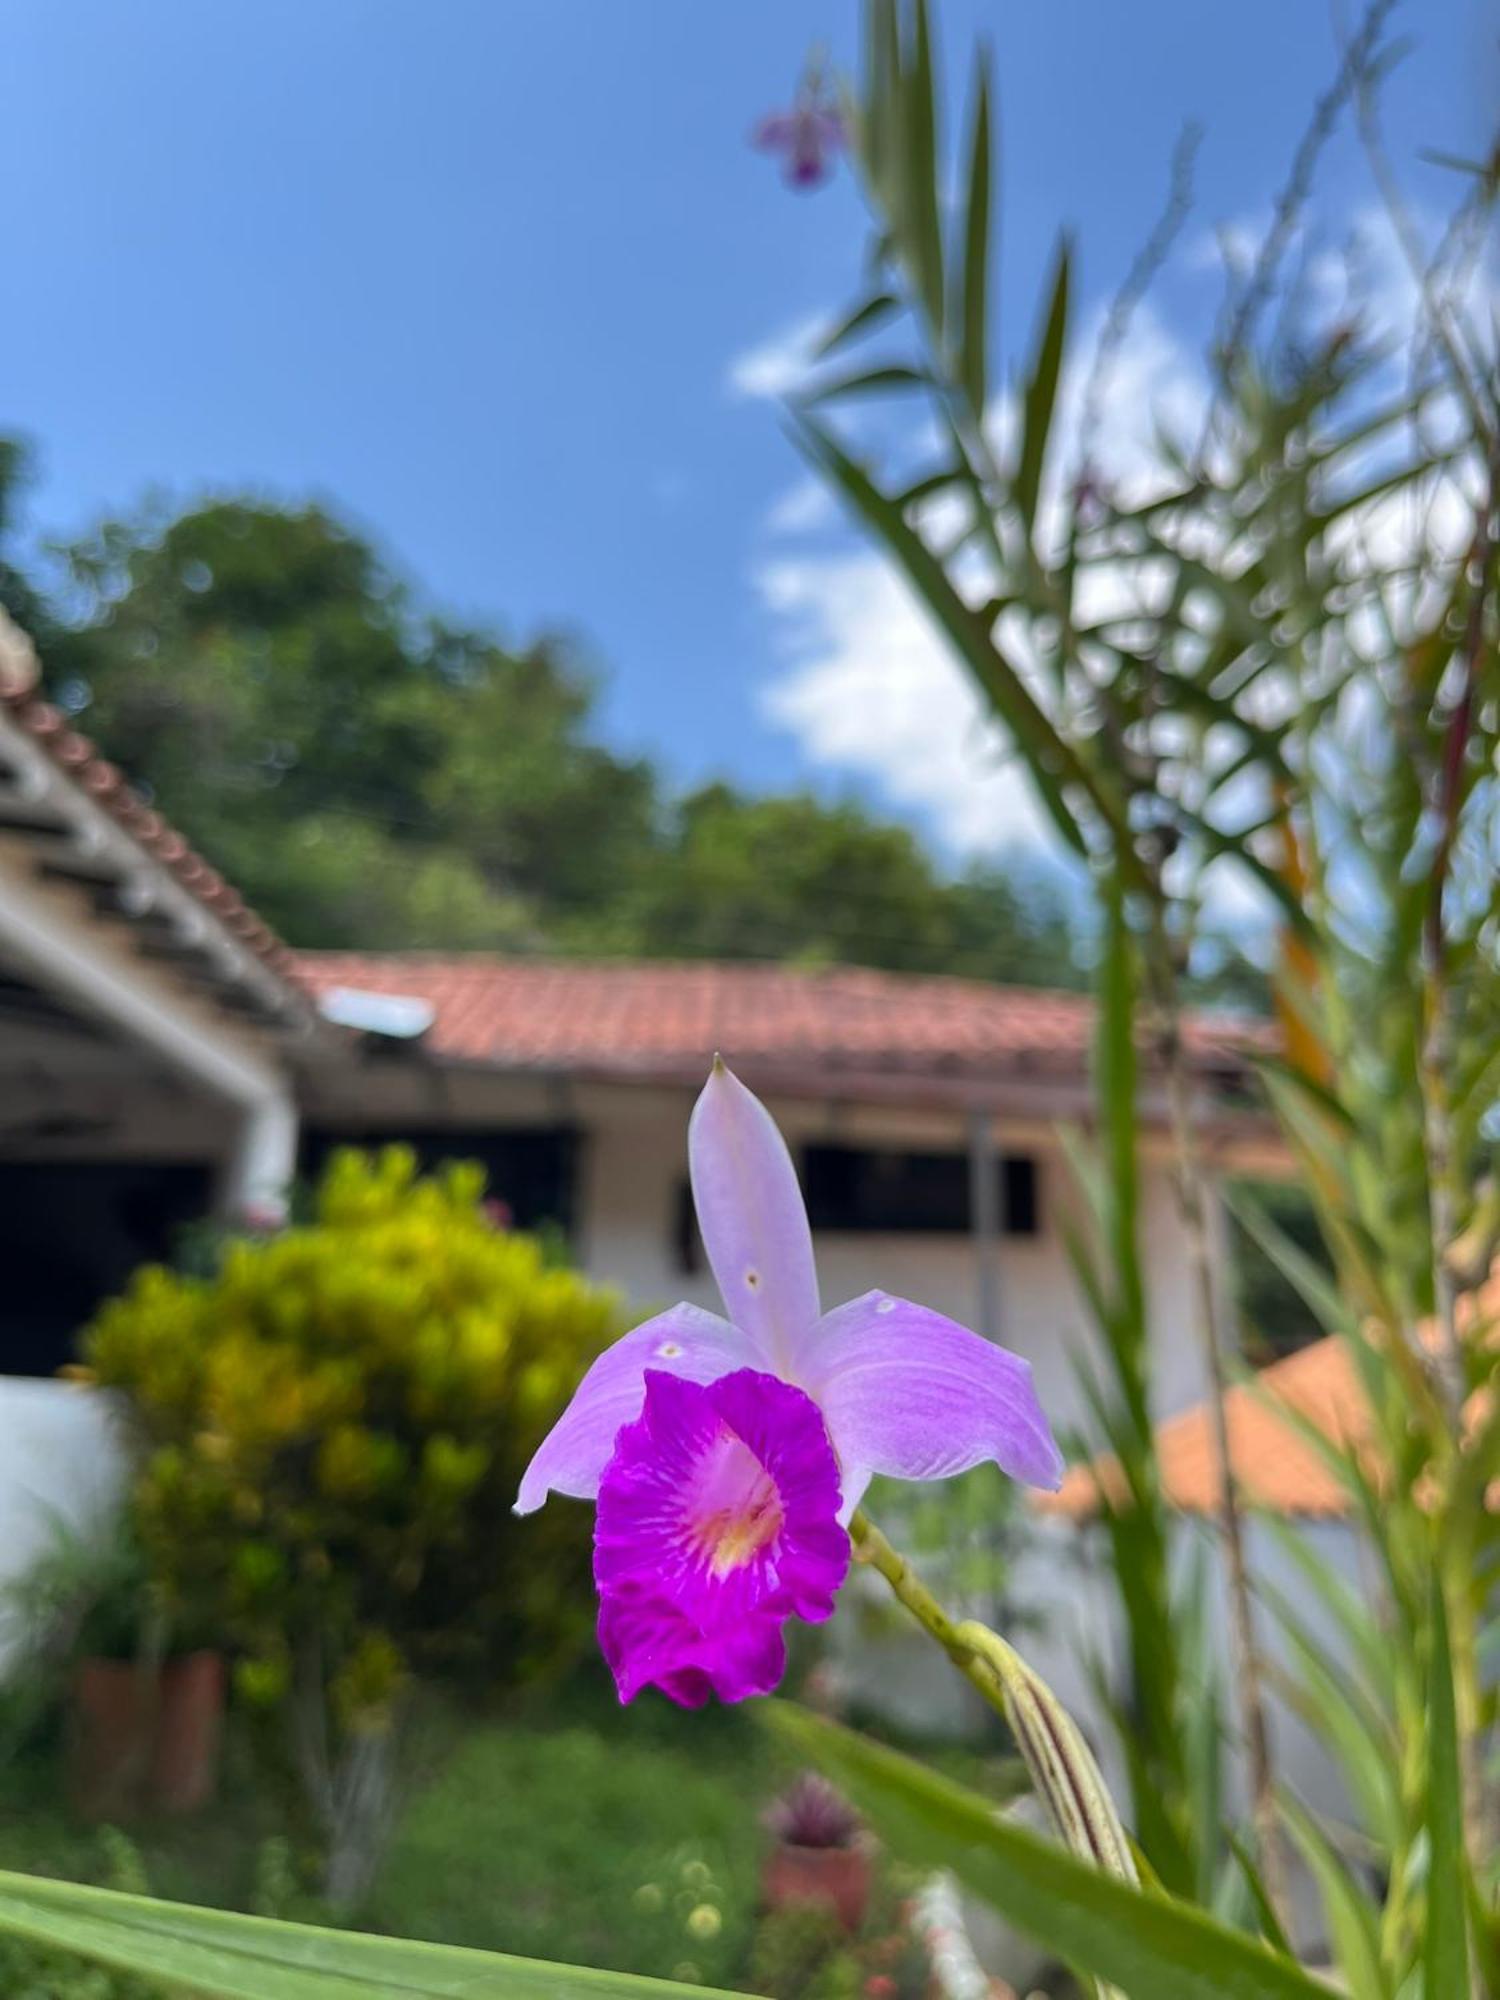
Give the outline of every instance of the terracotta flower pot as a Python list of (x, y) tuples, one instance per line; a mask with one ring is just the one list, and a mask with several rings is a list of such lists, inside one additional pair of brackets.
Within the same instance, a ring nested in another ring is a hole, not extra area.
[(868, 1906), (872, 1874), (870, 1850), (863, 1844), (839, 1848), (816, 1848), (784, 1842), (776, 1844), (767, 1859), (763, 1881), (764, 1899), (769, 1910), (780, 1910), (796, 1904), (820, 1904), (833, 1910), (846, 1932), (854, 1933), (861, 1926)]
[(172, 1660), (164, 1669), (162, 1699), (151, 1770), (151, 1793), (153, 1805), (165, 1812), (185, 1815), (209, 1803), (217, 1790), (226, 1696), (226, 1668), (223, 1656), (207, 1649)]
[(69, 1792), (75, 1811), (90, 1819), (125, 1819), (148, 1806), (172, 1814), (190, 1813), (208, 1802), (217, 1786), (225, 1695), (225, 1666), (220, 1654), (204, 1651), (168, 1661), (158, 1672), (144, 1672), (137, 1663), (98, 1659), (81, 1661), (72, 1686)]

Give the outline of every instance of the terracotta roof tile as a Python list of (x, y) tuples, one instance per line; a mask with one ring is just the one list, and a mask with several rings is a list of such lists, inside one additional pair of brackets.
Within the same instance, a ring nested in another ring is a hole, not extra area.
[(133, 791), (121, 772), (99, 753), (90, 739), (73, 729), (61, 711), (36, 695), (23, 669), (17, 669), (12, 654), (0, 656), (0, 706), (15, 726), (24, 731), (101, 810), (109, 814), (156, 863), (166, 869), (222, 923), (229, 927), (260, 959), (285, 978), (292, 969), (291, 954), (269, 927), (248, 907), (237, 891), (188, 846), (187, 842)]
[[(739, 1062), (901, 1077), (965, 1077), (1013, 1068), (1072, 1073), (1083, 1064), (1092, 1030), (1093, 1007), (1085, 996), (992, 985), (976, 981), (845, 968), (817, 971), (748, 963), (566, 962), (498, 957), (303, 953), (296, 960), (303, 979), (318, 996), (340, 987), (425, 1000), (437, 1013), (425, 1045), (438, 1056), (510, 1067), (627, 1076), (696, 1075), (716, 1050)], [(1237, 1063), (1258, 1031), (1239, 1023), (1199, 1021), (1192, 1036), (1204, 1062)]]

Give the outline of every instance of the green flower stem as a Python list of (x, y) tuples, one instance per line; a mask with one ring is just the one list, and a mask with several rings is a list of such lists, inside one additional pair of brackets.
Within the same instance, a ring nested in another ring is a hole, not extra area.
[(944, 1651), (985, 1700), (1005, 1717), (1061, 1841), (1078, 1856), (1092, 1861), (1102, 1870), (1138, 1886), (1139, 1878), (1130, 1842), (1093, 1756), (1073, 1720), (1042, 1679), (1003, 1639), (978, 1621), (953, 1622), (903, 1557), (861, 1510), (852, 1518), (850, 1533), (856, 1558), (874, 1568), (886, 1581), (897, 1599)]

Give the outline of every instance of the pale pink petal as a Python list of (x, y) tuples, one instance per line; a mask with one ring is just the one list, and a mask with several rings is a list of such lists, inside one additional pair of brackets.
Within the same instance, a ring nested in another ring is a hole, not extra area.
[(765, 1364), (781, 1375), (794, 1375), (796, 1356), (818, 1317), (819, 1305), (810, 1229), (795, 1170), (784, 1139), (763, 1104), (718, 1060), (692, 1112), (689, 1129), (690, 1173), (700, 1232), (730, 1319), (760, 1348)]
[(515, 1510), (522, 1515), (537, 1510), (551, 1490), (580, 1498), (594, 1498), (620, 1428), (639, 1417), (644, 1399), (644, 1374), (649, 1368), (703, 1385), (762, 1359), (750, 1339), (724, 1320), (685, 1302), (633, 1329), (594, 1361), (561, 1418), (536, 1452), (522, 1479)]
[(1061, 1482), (1063, 1462), (1035, 1393), (1029, 1363), (941, 1314), (874, 1290), (826, 1315), (813, 1338), (802, 1374), (804, 1385), (820, 1406), (838, 1454), (846, 1496), (872, 1473), (919, 1481), (944, 1479), (991, 1460), (1012, 1478), (1054, 1490)]

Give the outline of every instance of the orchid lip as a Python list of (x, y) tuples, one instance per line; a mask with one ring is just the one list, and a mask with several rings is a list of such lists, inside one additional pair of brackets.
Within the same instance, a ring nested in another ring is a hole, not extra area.
[(821, 1416), (809, 1397), (772, 1375), (745, 1369), (705, 1386), (649, 1371), (642, 1415), (622, 1429), (599, 1489), (594, 1569), (600, 1596), (600, 1641), (624, 1701), (651, 1683), (691, 1706), (708, 1690), (729, 1701), (771, 1691), (785, 1666), (781, 1629), (788, 1617), (826, 1618), (850, 1561), (849, 1540), (837, 1519), (841, 1498), (838, 1470)]

